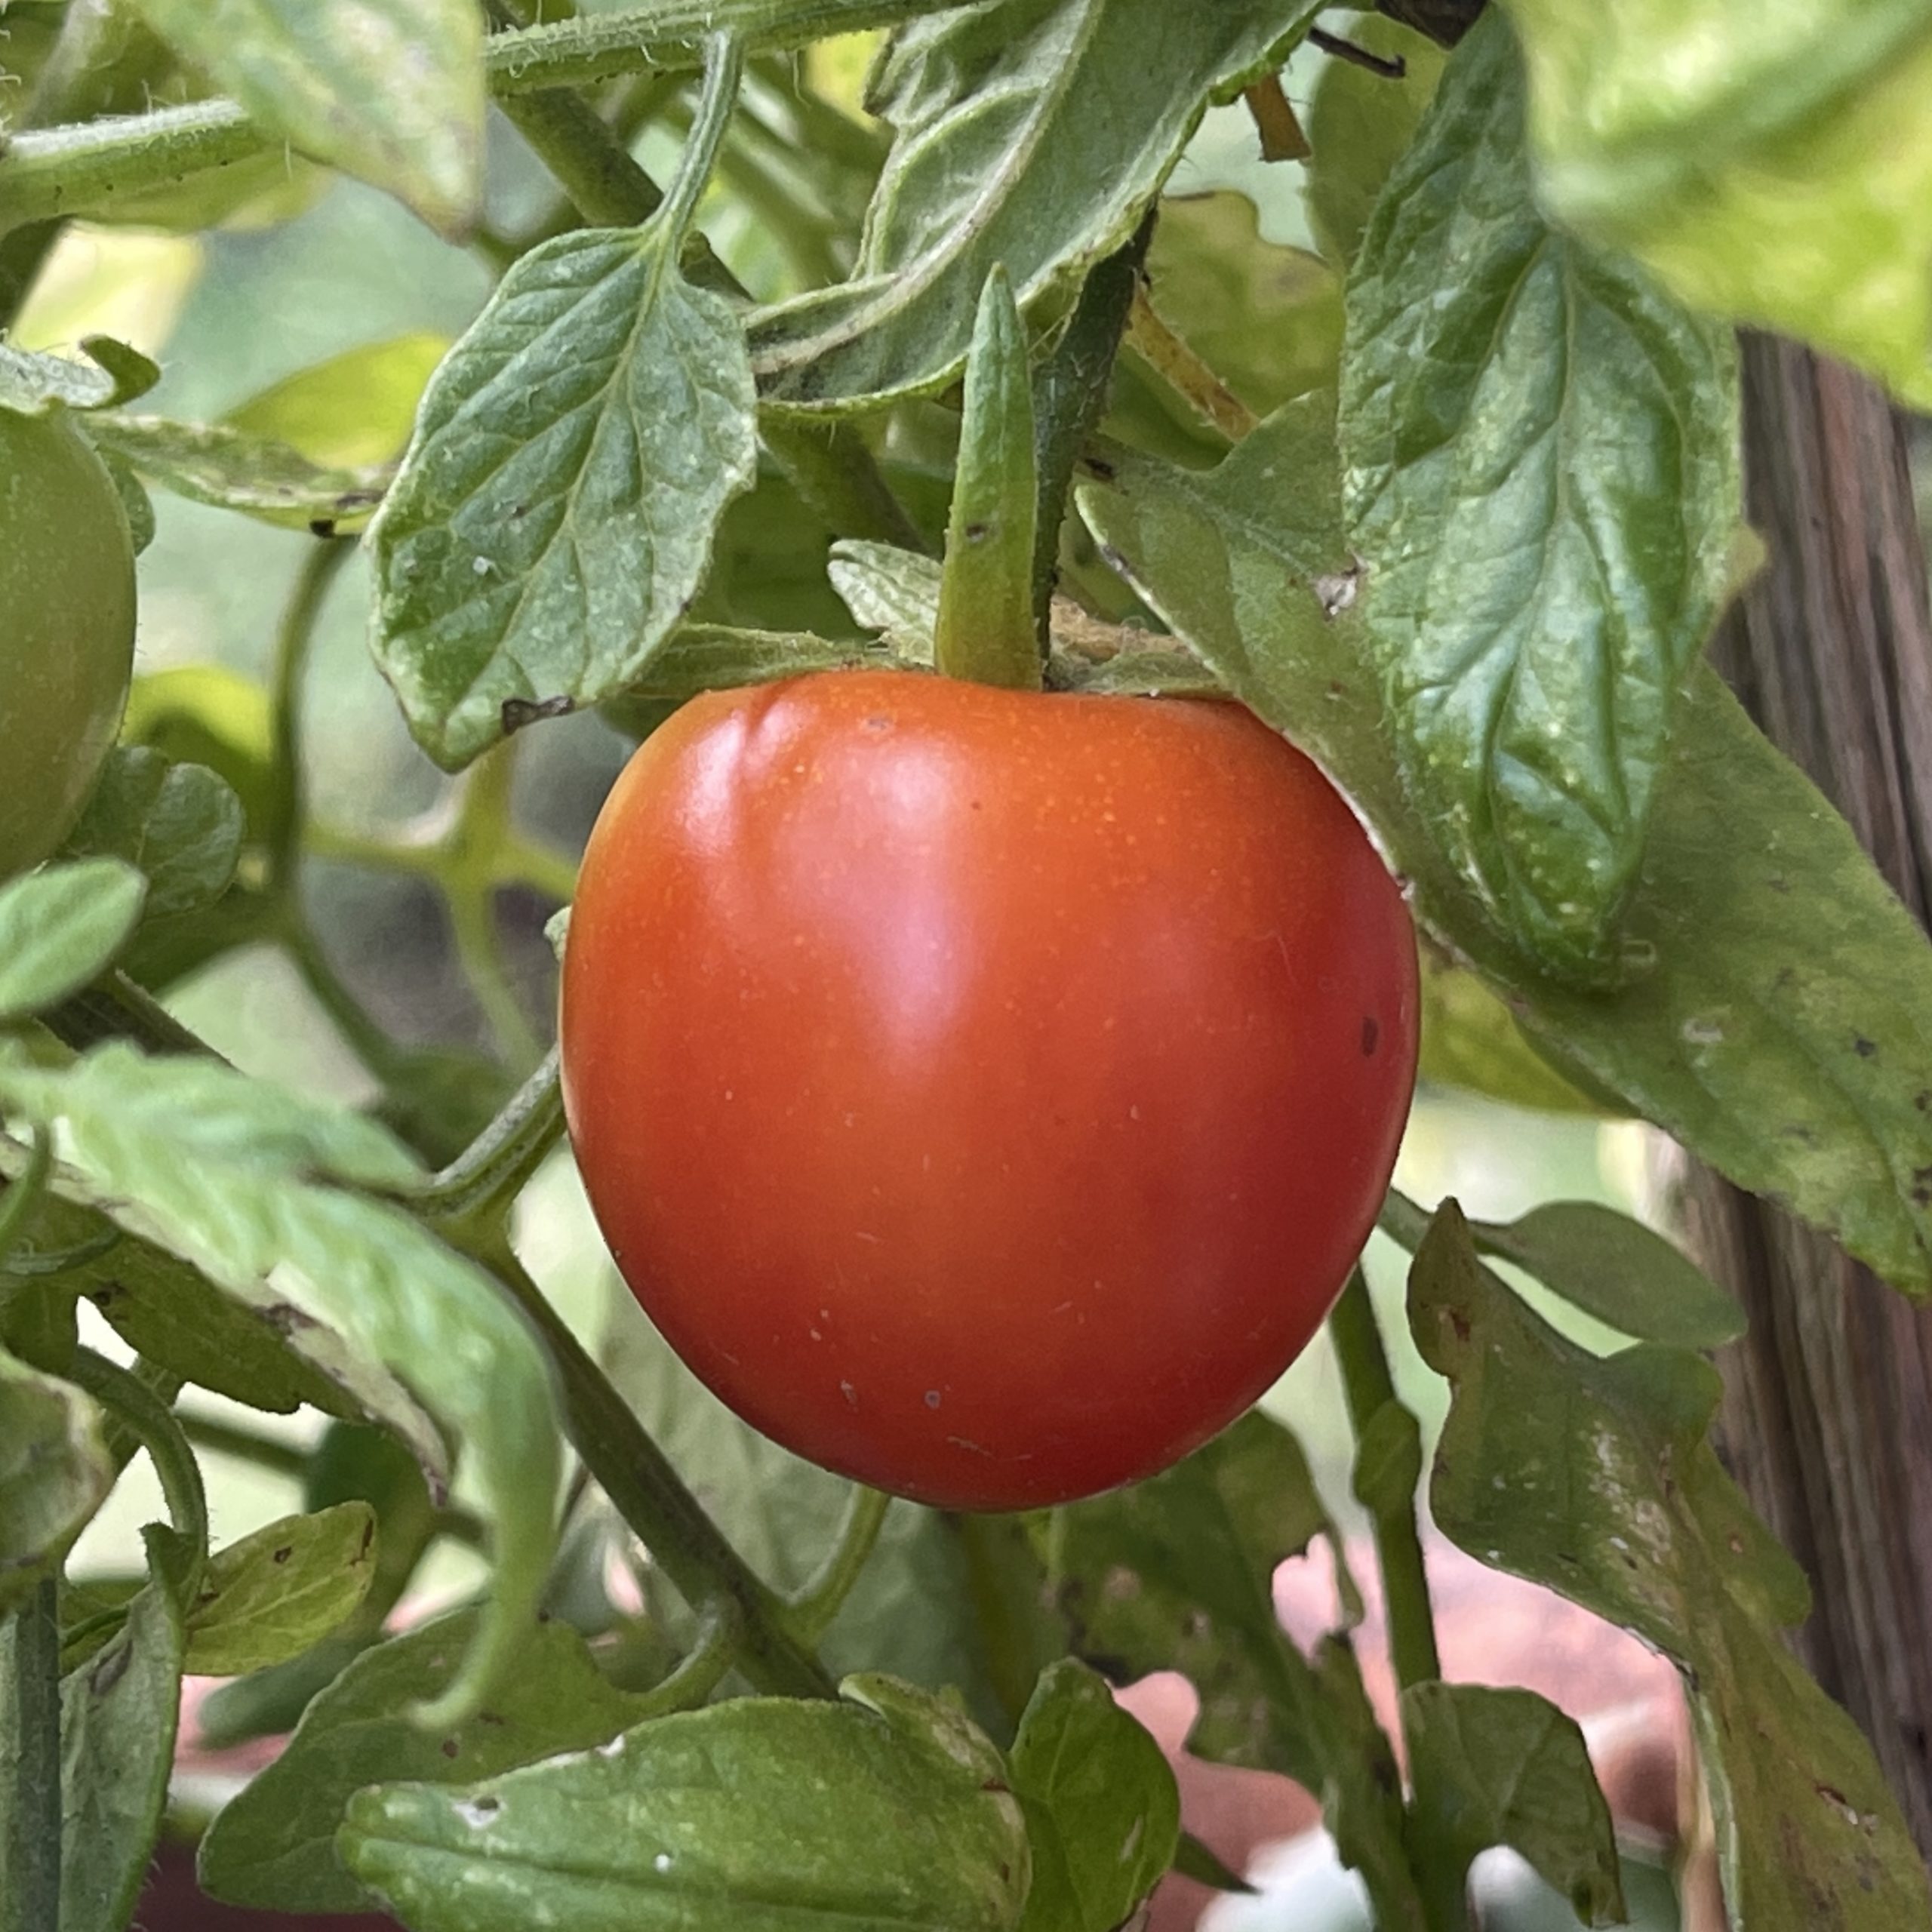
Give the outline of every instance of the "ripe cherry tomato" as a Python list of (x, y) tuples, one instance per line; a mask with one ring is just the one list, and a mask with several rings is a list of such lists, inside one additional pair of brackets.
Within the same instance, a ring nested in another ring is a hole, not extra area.
[(59, 408), (31, 417), (0, 408), (0, 880), (40, 863), (60, 843), (84, 805), (115, 734), (131, 682), (135, 625), (134, 565), (128, 526), (118, 492), (100, 458)]
[(1343, 801), (1308, 761), (1246, 711), (1226, 703), (1019, 694), (915, 673), (844, 672), (697, 699), (648, 739), (617, 782), (589, 841), (566, 947), (561, 1010), (565, 1103), (589, 1195), (626, 1280), (672, 1347), (740, 1416), (804, 1457), (879, 1487), (946, 1507), (1005, 1510), (1069, 1500), (1149, 1475), (1203, 1442), (1252, 1404), (1310, 1340), (1367, 1238), (1389, 1177), (1411, 1094), (1417, 1041), (1416, 943), (1400, 894)]

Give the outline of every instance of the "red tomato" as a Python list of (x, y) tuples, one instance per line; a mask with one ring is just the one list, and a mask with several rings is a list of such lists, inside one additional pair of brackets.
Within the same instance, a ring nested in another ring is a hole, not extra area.
[(881, 1488), (955, 1509), (1010, 1509), (1064, 1501), (1149, 1475), (1200, 1444), (1250, 1406), (1310, 1340), (1365, 1241), (1388, 1180), (1412, 1091), (1418, 1029), (1415, 939), (1400, 894), (1346, 804), (1311, 763), (1247, 712), (1226, 703), (1026, 694), (915, 673), (847, 672), (699, 698), (648, 738), (617, 782), (589, 842), (566, 947), (561, 1012), (565, 1103), (588, 1193), (625, 1279), (675, 1351), (737, 1414), (805, 1457)]

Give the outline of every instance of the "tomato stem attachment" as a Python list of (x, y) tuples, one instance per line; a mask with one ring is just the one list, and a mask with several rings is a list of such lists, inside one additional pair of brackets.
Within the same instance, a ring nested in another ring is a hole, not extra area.
[(964, 413), (942, 575), (935, 641), (935, 663), (943, 675), (1014, 689), (1038, 690), (1042, 684), (1044, 661), (1033, 616), (1033, 561), (1039, 494), (1035, 421), (1026, 334), (1004, 268), (995, 266), (987, 278), (977, 310), (964, 377)]

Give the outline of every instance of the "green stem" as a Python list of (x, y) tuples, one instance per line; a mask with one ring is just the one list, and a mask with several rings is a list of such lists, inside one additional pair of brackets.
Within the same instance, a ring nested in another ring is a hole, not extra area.
[(804, 503), (829, 527), (835, 536), (881, 542), (907, 550), (929, 555), (932, 547), (912, 521), (857, 429), (849, 422), (825, 425), (768, 413), (761, 417), (760, 433), (767, 448)]
[(427, 1190), (410, 1203), (420, 1217), (461, 1245), (457, 1230), (500, 1227), (509, 1208), (557, 1143), (564, 1126), (557, 1051), (553, 1048), (528, 1081), (465, 1152), (436, 1176)]
[(702, 1705), (731, 1666), (734, 1659), (730, 1629), (725, 1620), (712, 1617), (706, 1619), (691, 1650), (659, 1682), (632, 1700), (633, 1724), (648, 1721)]
[[(1372, 1513), (1392, 1667), (1400, 1690), (1441, 1678), (1441, 1665), (1412, 1486), (1401, 1497), (1382, 1498)], [(1356, 1268), (1329, 1318), (1329, 1328), (1342, 1372), (1346, 1402), (1358, 1443), (1366, 1442), (1372, 1420), (1400, 1405), (1364, 1275)], [(1452, 1814), (1453, 1795), (1432, 1786), (1419, 1774), (1404, 1823), (1411, 1863), (1429, 1932), (1469, 1932), (1468, 1864), (1432, 1822)], [(1414, 1426), (1406, 1411), (1398, 1420)]]
[[(1375, 1527), (1378, 1561), (1383, 1577), (1392, 1660), (1400, 1687), (1440, 1678), (1441, 1674), (1423, 1556), (1412, 1497), (1404, 1508), (1377, 1513)], [(1354, 1271), (1329, 1318), (1329, 1329), (1341, 1369), (1346, 1407), (1358, 1442), (1377, 1412), (1398, 1400), (1389, 1361), (1364, 1277), (1359, 1267)]]
[[(441, 832), (423, 841), (380, 838), (310, 822), (302, 836), (305, 857), (435, 881), (440, 878), (445, 866), (445, 835)], [(574, 897), (577, 872), (576, 863), (562, 852), (512, 829), (494, 854), (491, 871), (491, 882), (498, 889), (522, 888), (562, 904)]]
[(549, 88), (501, 102), (503, 110), (587, 223), (600, 226), (626, 228), (638, 226), (654, 215), (663, 199), (661, 192), (589, 104), (568, 89)]
[(304, 912), (291, 903), (282, 920), (278, 936), (282, 949), (312, 996), (368, 1073), (386, 1090), (397, 1087), (407, 1075), (408, 1054), (374, 1019), (336, 969)]
[(0, 1900), (0, 1924), (9, 1932), (44, 1932), (60, 1924), (63, 1857), (63, 1808), (60, 1638), (57, 1582), (45, 1580), (15, 1614), (11, 1647), (11, 1682), (5, 1687), (12, 1706), (14, 1789), (6, 1793), (5, 1821), (11, 1838), (11, 1897)]
[(152, 1053), (213, 1054), (213, 1048), (172, 1016), (140, 986), (117, 971), (41, 1016), (42, 1022), (68, 1046), (79, 1052), (110, 1039), (129, 1039)]
[(791, 1619), (802, 1641), (815, 1648), (831, 1626), (859, 1578), (875, 1547), (891, 1506), (891, 1498), (884, 1493), (855, 1483), (850, 1491), (845, 1517), (838, 1537), (820, 1569), (789, 1602)]
[(546, 1345), (561, 1385), (568, 1433), (578, 1454), (612, 1504), (678, 1590), (702, 1614), (718, 1616), (729, 1626), (736, 1666), (759, 1688), (776, 1694), (826, 1697), (836, 1694), (831, 1678), (789, 1629), (786, 1605), (745, 1565), (599, 1367), (503, 1242), (493, 1251), (469, 1251), (494, 1271), (535, 1324)]
[(288, 889), (297, 857), (306, 789), (303, 760), (303, 728), (306, 676), (317, 623), (330, 589), (355, 549), (353, 539), (337, 538), (321, 540), (309, 547), (297, 574), (277, 630), (270, 691), (274, 786), (266, 810), (265, 835), (270, 891)]
[[(298, 1444), (277, 1440), (227, 1422), (187, 1412), (177, 1412), (176, 1418), (185, 1438), (197, 1447), (261, 1469), (294, 1482), (302, 1483), (308, 1476), (312, 1452)], [(479, 1551), (488, 1547), (484, 1524), (471, 1511), (453, 1506), (437, 1513), (435, 1532)], [(85, 1625), (66, 1635), (64, 1643), (71, 1644), (87, 1629)]]
[(497, 856), (513, 838), (512, 804), (517, 740), (503, 742), (471, 768), (465, 778), (460, 803), (448, 840), (441, 881), (457, 956), (504, 1063), (514, 1069), (526, 1069), (538, 1060), (543, 1049), (506, 968), (495, 907)]
[(5, 1263), (39, 1201), (54, 1164), (51, 1137), (38, 1123), (29, 1128), (28, 1161), (18, 1178), (9, 1182), (0, 1197), (0, 1263)]
[(1105, 412), (1112, 373), (1152, 238), (1154, 218), (1151, 213), (1130, 242), (1100, 263), (1088, 277), (1065, 334), (1033, 377), (1038, 496), (1033, 555), (1033, 603), (1036, 628), (1044, 645), (1049, 635), (1051, 605), (1057, 576), (1060, 537), (1074, 470), (1085, 442)]
[(1127, 340), (1160, 377), (1208, 423), (1232, 441), (1239, 441), (1257, 426), (1260, 418), (1223, 383), (1221, 378), (1158, 314), (1143, 289), (1137, 291), (1131, 307)]
[(109, 1412), (147, 1453), (159, 1478), (173, 1527), (189, 1544), (189, 1574), (183, 1592), (185, 1600), (193, 1600), (208, 1553), (209, 1531), (206, 1497), (200, 1469), (180, 1425), (167, 1402), (137, 1376), (83, 1346), (76, 1350), (68, 1377)]
[(705, 46), (703, 85), (690, 131), (666, 202), (663, 216), (667, 232), (678, 242), (693, 228), (698, 207), (715, 168), (737, 103), (743, 74), (743, 50), (736, 38), (721, 32), (707, 37)]
[(1412, 1254), (1426, 1235), (1433, 1218), (1431, 1213), (1393, 1187), (1388, 1189), (1377, 1222), (1380, 1229)]

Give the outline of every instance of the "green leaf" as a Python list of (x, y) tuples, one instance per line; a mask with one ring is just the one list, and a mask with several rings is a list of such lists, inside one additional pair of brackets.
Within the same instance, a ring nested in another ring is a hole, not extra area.
[(351, 1502), (315, 1515), (293, 1516), (266, 1525), (213, 1555), (189, 1618), (186, 1669), (201, 1675), (231, 1676), (266, 1667), (299, 1654), (343, 1623), (358, 1607), (374, 1579), (375, 1515), (366, 1503)]
[(1767, 8), (1747, 0), (1646, 0), (1612, 9), (1580, 9), (1549, 0), (1506, 0), (1527, 57), (1539, 191), (1555, 218), (1595, 242), (1636, 255), (1683, 300), (1715, 313), (1805, 339), (1872, 370), (1915, 407), (1932, 406), (1932, 23), (1918, 0)]
[(1040, 688), (1041, 666), (1032, 611), (1033, 543), (1039, 495), (1027, 341), (1004, 269), (995, 266), (980, 297), (965, 375), (964, 413), (955, 490), (949, 514), (935, 635), (934, 663), (943, 674), (1023, 690)]
[(1278, 65), (1317, 9), (1309, 0), (1225, 0), (1213, 7), (1176, 8), (1166, 0), (1007, 0), (1004, 5), (955, 8), (902, 28), (875, 76), (869, 105), (894, 127), (896, 138), (871, 205), (857, 263), (850, 279), (764, 310), (751, 324), (753, 364), (766, 398), (787, 407), (842, 409), (940, 386), (964, 365), (976, 304), (991, 269), (1004, 263), (1023, 307), (1048, 291), (1065, 292), (1130, 237), (1211, 101), (1226, 100)]
[(1607, 1109), (1562, 1077), (1527, 1041), (1507, 1005), (1477, 974), (1450, 960), (1437, 946), (1425, 944), (1420, 950), (1422, 1034), (1418, 1073), (1426, 1082), (1466, 1089), (1518, 1107), (1562, 1112), (1600, 1114)]
[(408, 1392), (358, 1341), (318, 1319), (297, 1317), (288, 1304), (272, 1300), (257, 1303), (232, 1299), (190, 1265), (162, 1247), (125, 1232), (106, 1251), (87, 1252), (100, 1233), (118, 1231), (102, 1216), (55, 1197), (42, 1203), (33, 1235), (53, 1254), (82, 1251), (69, 1271), (73, 1283), (129, 1347), (186, 1381), (266, 1412), (289, 1414), (305, 1403), (325, 1413), (379, 1422), (406, 1444), (420, 1466), (446, 1482), (449, 1459), (439, 1431)]
[(755, 398), (737, 318), (722, 298), (683, 280), (668, 232), (654, 223), (640, 231), (592, 229), (558, 238), (522, 257), (429, 384), (408, 456), (371, 534), (378, 586), (374, 649), (420, 743), (446, 768), (460, 766), (523, 722), (597, 702), (633, 683), (678, 623), (703, 583), (720, 514), (755, 478)]
[(1454, 1202), (1440, 1210), (1410, 1275), (1410, 1320), (1423, 1358), (1454, 1386), (1430, 1490), (1435, 1521), (1457, 1544), (1484, 1561), (1546, 1586), (1636, 1634), (1684, 1672), (1716, 1817), (1726, 1895), (1738, 1922), (1758, 1932), (1916, 1932), (1932, 1909), (1924, 1869), (1894, 1800), (1856, 1725), (1802, 1671), (1780, 1633), (1809, 1609), (1804, 1577), (1751, 1512), (1706, 1438), (1721, 1387), (1715, 1372), (1694, 1355), (1644, 1344), (1601, 1359), (1564, 1340), (1481, 1266)]
[(937, 625), (942, 574), (941, 565), (929, 558), (882, 543), (863, 540), (841, 540), (832, 544), (827, 570), (831, 582), (859, 626), (881, 632), (883, 641), (901, 656), (930, 662)]
[[(640, 1314), (628, 1293), (617, 1291), (603, 1352), (608, 1371), (645, 1428), (676, 1466), (709, 1515), (752, 1567), (774, 1588), (789, 1595), (805, 1586), (838, 1535), (852, 1485), (783, 1449), (743, 1423), (698, 1381)], [(971, 1559), (957, 1523), (939, 1513), (900, 1499), (891, 1505), (873, 1552), (820, 1647), (830, 1669), (879, 1669), (930, 1687), (959, 1686), (977, 1717), (995, 1724), (1003, 1712), (977, 1620), (968, 1573)]]
[(1367, 568), (1362, 595), (1372, 661), (1384, 682), (1404, 781), (1423, 825), (1501, 936), (1558, 977), (1598, 981), (1618, 977), (1614, 931), (1637, 875), (1681, 685), (1729, 592), (1741, 515), (1735, 355), (1730, 332), (1676, 312), (1641, 272), (1564, 238), (1537, 212), (1523, 149), (1521, 71), (1506, 26), (1494, 17), (1478, 23), (1451, 61), (1415, 143), (1390, 174), (1350, 277), (1339, 426), (1349, 544)]
[[(1195, 1684), (1201, 1704), (1189, 1746), (1199, 1755), (1234, 1764), (1281, 1770), (1318, 1791), (1324, 1772), (1315, 1740), (1298, 1730), (1291, 1701), (1282, 1694), (1282, 1674), (1307, 1669), (1282, 1633), (1275, 1612), (1271, 1580), (1278, 1564), (1326, 1537), (1342, 1569), (1341, 1543), (1294, 1435), (1256, 1411), (1170, 1470), (1136, 1486), (1053, 1512), (1048, 1555), (1049, 1580), (1079, 1653), (1123, 1681), (1161, 1669), (1180, 1670)], [(1343, 1595), (1351, 1622), (1360, 1611), (1346, 1582)]]
[(538, 1600), (554, 1541), (553, 1503), (558, 1475), (558, 1429), (547, 1361), (501, 1289), (399, 1209), (350, 1189), (408, 1189), (420, 1176), (401, 1148), (371, 1123), (253, 1081), (213, 1060), (147, 1059), (119, 1042), (91, 1051), (66, 1069), (45, 1070), (0, 1057), (0, 1106), (58, 1128), (63, 1161), (52, 1185), (194, 1265), (231, 1297), (291, 1327), (317, 1318), (337, 1327), (402, 1377), (443, 1426), (463, 1440), (481, 1507), (495, 1533), (493, 1601), (466, 1669), (426, 1721), (441, 1722), (472, 1711), (500, 1675)]
[(577, 1932), (694, 1932), (823, 1922), (949, 1928), (949, 1932), (1006, 1932), (1017, 1924), (1029, 1874), (1026, 1828), (996, 1752), (944, 1706), (883, 1680), (851, 1680), (841, 1703), (744, 1699), (640, 1725), (605, 1749), (562, 1758), (454, 1791), (389, 1783), (352, 1798), (337, 1844), (350, 1867), (418, 1932), (506, 1932), (528, 1925), (538, 1905)]
[(243, 811), (237, 795), (216, 773), (199, 764), (172, 764), (158, 752), (145, 747), (122, 746), (111, 754), (91, 798), (63, 850), (69, 857), (108, 857), (126, 861), (148, 880), (144, 916), (152, 918), (198, 910), (219, 897), (233, 878), (245, 831)]
[(1342, 278), (1316, 256), (1263, 238), (1255, 204), (1243, 194), (1223, 191), (1164, 198), (1147, 260), (1149, 294), (1158, 315), (1251, 410), (1265, 414), (1293, 397), (1335, 382), (1342, 337)]
[(140, 478), (124, 459), (114, 452), (103, 450), (97, 451), (119, 497), (128, 525), (131, 545), (137, 558), (145, 553), (154, 540), (157, 527), (152, 498)]
[(1470, 1229), (1478, 1252), (1521, 1266), (1561, 1297), (1620, 1332), (1641, 1340), (1690, 1349), (1712, 1349), (1737, 1339), (1746, 1329), (1746, 1318), (1734, 1300), (1664, 1238), (1634, 1219), (1599, 1204), (1581, 1201), (1545, 1203), (1512, 1223), (1472, 1223)]
[(361, 470), (392, 463), (401, 457), (409, 440), (425, 385), (451, 346), (448, 337), (419, 331), (366, 344), (312, 365), (262, 391), (225, 414), (225, 425), (248, 436), (292, 449), (309, 462), (326, 468)]
[(309, 1705), (285, 1750), (220, 1813), (200, 1849), (199, 1879), (211, 1895), (231, 1903), (288, 1912), (345, 1912), (367, 1909), (369, 1894), (335, 1854), (335, 1835), (352, 1794), (381, 1780), (460, 1786), (568, 1751), (600, 1745), (637, 1720), (637, 1700), (612, 1687), (600, 1675), (583, 1640), (566, 1626), (552, 1621), (529, 1628), (515, 1654), (514, 1667), (482, 1711), (447, 1730), (426, 1734), (405, 1715), (411, 1699), (445, 1690), (477, 1633), (477, 1613), (465, 1611), (363, 1652)]
[(464, 239), (481, 215), (485, 106), (481, 10), (467, 0), (361, 0), (349, 18), (302, 0), (134, 0), (152, 29), (265, 127), (286, 137), (295, 149), (396, 195), (448, 239)]
[(1418, 1857), (1447, 1857), (1465, 1868), (1482, 1851), (1499, 1845), (1514, 1850), (1566, 1899), (1586, 1925), (1622, 1924), (1626, 1919), (1616, 1838), (1607, 1804), (1596, 1781), (1582, 1732), (1574, 1721), (1540, 1696), (1526, 1690), (1431, 1681), (1410, 1685), (1401, 1694), (1402, 1725), (1417, 1798)]
[(100, 411), (88, 418), (86, 429), (105, 454), (118, 457), (149, 482), (189, 500), (239, 512), (278, 527), (343, 534), (362, 528), (381, 500), (389, 475), (384, 469), (350, 469), (321, 466), (281, 445), (220, 424), (184, 423), (158, 417)]
[(275, 786), (272, 706), (265, 686), (223, 666), (204, 663), (136, 675), (131, 689), (121, 736), (123, 744), (151, 746), (174, 764), (200, 764), (216, 772), (233, 790), (243, 804), (251, 838), (263, 837)]
[[(1615, 993), (1564, 987), (1531, 971), (1497, 937), (1410, 808), (1396, 768), (1358, 608), (1358, 580), (1340, 526), (1332, 425), (1320, 398), (1290, 404), (1206, 477), (1117, 451), (1108, 457), (1110, 480), (1081, 491), (1081, 509), (1117, 567), (1235, 694), (1314, 756), (1370, 820), (1427, 929), (1484, 972), (1537, 1045), (1562, 1070), (1661, 1126), (1743, 1187), (1780, 1198), (1897, 1284), (1918, 1293), (1932, 1283), (1932, 949), (1827, 801), (1756, 730), (1711, 672), (1699, 669), (1686, 691), (1624, 940), (1650, 967)], [(1753, 826), (1748, 850), (1731, 828)]]
[(182, 1589), (187, 1559), (182, 1540), (158, 1527), (143, 1531), (152, 1579), (131, 1601), (122, 1628), (100, 1651), (64, 1677), (62, 1686), (62, 1781), (64, 1821), (60, 1932), (122, 1932), (134, 1910), (160, 1830), (174, 1756), (184, 1646)]
[(116, 1470), (103, 1443), (99, 1410), (82, 1391), (63, 1381), (38, 1374), (0, 1350), (0, 1620), (26, 1601), (42, 1578), (55, 1569), (112, 1488)]
[(97, 857), (51, 865), (0, 885), (0, 1021), (45, 1011), (88, 983), (112, 964), (139, 921), (148, 886), (137, 870), (117, 857)]
[(1322, 66), (1302, 121), (1312, 152), (1306, 165), (1306, 200), (1309, 225), (1323, 256), (1345, 271), (1354, 260), (1383, 183), (1410, 145), (1438, 82), (1446, 58), (1441, 48), (1423, 34), (1370, 12), (1343, 18), (1332, 29), (1346, 40), (1385, 60), (1400, 60), (1405, 71), (1400, 80), (1371, 72), (1347, 60), (1331, 57)]
[(78, 410), (96, 410), (111, 400), (117, 387), (113, 377), (98, 364), (67, 356), (25, 351), (0, 340), (0, 408), (29, 415), (41, 415), (53, 408), (64, 406)]
[(1029, 1932), (1113, 1932), (1152, 1890), (1172, 1864), (1180, 1836), (1180, 1801), (1174, 1773), (1157, 1743), (1140, 1723), (1117, 1705), (1103, 1680), (1077, 1661), (1063, 1659), (1044, 1672), (1026, 1709), (1011, 1755), (1012, 1784), (1026, 1813), (1034, 1872), (1021, 1924)]

